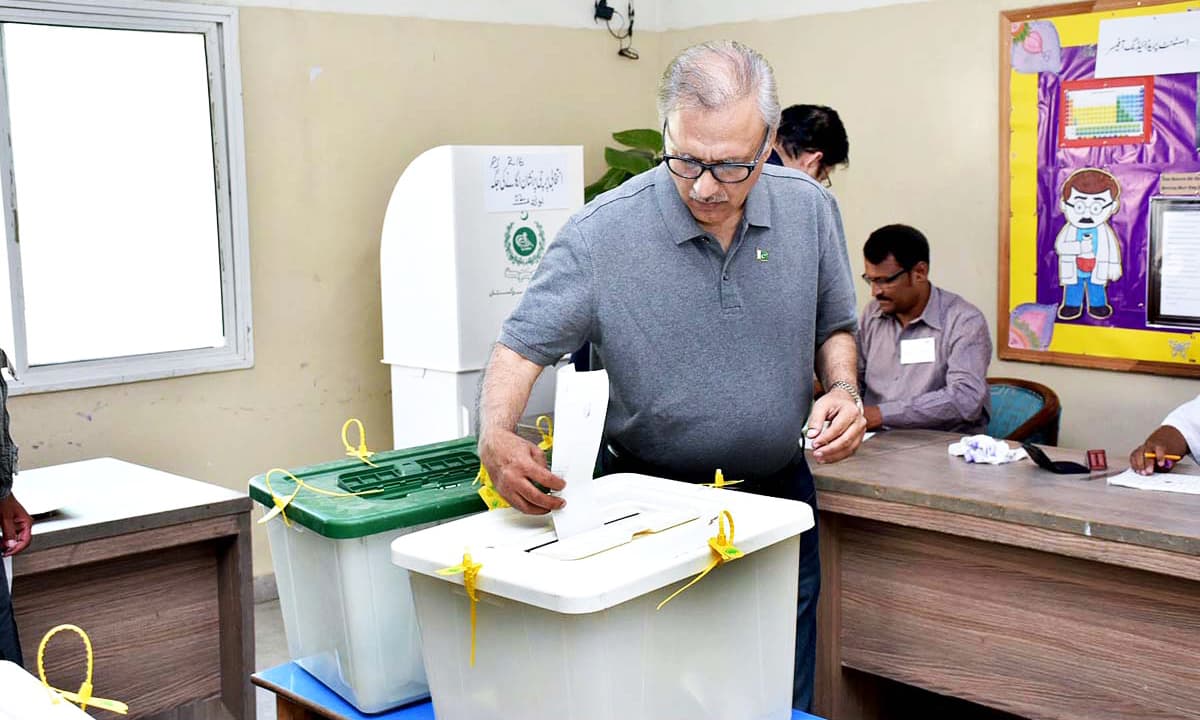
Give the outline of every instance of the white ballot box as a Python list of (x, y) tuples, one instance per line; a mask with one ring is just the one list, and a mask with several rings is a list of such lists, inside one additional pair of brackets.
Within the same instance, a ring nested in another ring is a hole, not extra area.
[[(457, 438), (473, 432), (476, 388), (502, 323), (518, 303), (546, 249), (568, 218), (582, 206), (583, 188), (582, 150), (581, 146), (439, 146), (415, 158), (396, 183), (384, 218), (380, 258), (384, 359), (392, 368), (394, 447), (400, 448)], [(553, 410), (553, 372), (546, 372), (535, 388), (526, 412), (532, 414)]]
[[(490, 511), (400, 537), (391, 543), (392, 562), (409, 570), (429, 685), (438, 720), (664, 720), (787, 720), (791, 715), (800, 534), (814, 525), (811, 508), (804, 503), (632, 474), (619, 474), (595, 479), (594, 496), (604, 520), (600, 527), (559, 540), (546, 516), (526, 516), (512, 509)], [(732, 544), (740, 554), (715, 541), (727, 553), (741, 556), (721, 563), (709, 539), (723, 536), (721, 517), (735, 521)], [(472, 612), (462, 574), (444, 574), (464, 565), (464, 550), (470, 554), (478, 603)], [(711, 565), (708, 574), (658, 609), (658, 605)]]
[[(42, 684), (40, 680), (13, 663), (0, 660), (0, 720), (88, 720), (90, 716)], [(116, 716), (105, 712), (109, 716)]]

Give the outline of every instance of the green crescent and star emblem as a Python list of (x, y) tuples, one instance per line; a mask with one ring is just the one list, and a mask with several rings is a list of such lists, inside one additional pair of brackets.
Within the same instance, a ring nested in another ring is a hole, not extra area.
[(509, 223), (505, 231), (505, 250), (509, 262), (515, 265), (534, 265), (540, 260), (544, 253), (546, 245), (545, 233), (542, 224), (535, 220), (530, 222), (528, 212), (522, 212), (520, 220)]

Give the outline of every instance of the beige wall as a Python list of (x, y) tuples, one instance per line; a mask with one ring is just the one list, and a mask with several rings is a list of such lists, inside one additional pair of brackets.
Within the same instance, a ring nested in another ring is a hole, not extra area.
[[(851, 167), (834, 175), (857, 273), (861, 271), (860, 243), (875, 226), (903, 220), (924, 229), (933, 244), (933, 278), (977, 303), (996, 327), (997, 13), (1006, 4), (992, 0), (948, 0), (797, 19), (638, 35), (639, 62), (620, 60), (613, 39), (596, 31), (257, 9), (240, 11), (257, 365), (250, 370), (17, 398), (10, 404), (25, 468), (110, 455), (242, 490), (248, 477), (275, 465), (293, 467), (338, 456), (340, 423), (352, 414), (365, 421), (374, 450), (391, 446), (389, 375), (382, 365), (377, 243), (390, 188), (411, 159), (430, 146), (452, 143), (585, 144), (586, 177), (602, 172), (601, 150), (611, 131), (654, 122), (653, 91), (666, 58), (692, 41), (731, 36), (761, 50), (775, 65), (784, 102), (826, 102), (842, 112), (851, 136)], [(1123, 453), (1181, 399), (1196, 395), (1200, 382), (996, 361), (990, 372), (1034, 378), (1056, 388), (1065, 406), (1062, 443)], [(270, 572), (265, 537), (255, 534), (255, 572)]]
[[(602, 173), (602, 147), (611, 132), (653, 121), (654, 46), (644, 48), (640, 64), (617, 58), (615, 39), (594, 31), (243, 8), (240, 14), (256, 361), (254, 369), (12, 399), (13, 428), (26, 469), (97, 456), (113, 456), (241, 490), (249, 477), (273, 466), (294, 467), (341, 455), (340, 426), (348, 416), (364, 420), (373, 450), (391, 447), (390, 375), (382, 364), (378, 253), (383, 214), (395, 180), (418, 153), (440, 144), (584, 144), (587, 178)], [(255, 573), (270, 571), (265, 534), (255, 532)]]
[[(998, 13), (1015, 3), (992, 0), (948, 0), (763, 23), (743, 23), (667, 33), (661, 50), (664, 61), (690, 43), (713, 38), (735, 38), (763, 52), (775, 67), (783, 103), (813, 102), (831, 105), (841, 113), (851, 138), (850, 167), (833, 174), (834, 190), (840, 201), (856, 275), (862, 271), (861, 246), (872, 229), (891, 222), (905, 222), (924, 230), (931, 242), (932, 280), (967, 297), (986, 314), (995, 339), (997, 283), (998, 101)], [(1064, 408), (1061, 445), (1106, 448), (1111, 455), (1124, 455), (1162, 420), (1168, 409), (1200, 392), (1200, 381), (995, 360), (989, 374), (1023, 377), (1047, 384), (1058, 392)], [(866, 288), (859, 286), (860, 301), (866, 301)]]

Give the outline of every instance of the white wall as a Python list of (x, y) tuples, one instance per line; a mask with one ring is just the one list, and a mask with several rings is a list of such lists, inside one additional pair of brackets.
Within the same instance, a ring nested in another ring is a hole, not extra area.
[(657, 0), (659, 7), (659, 30), (687, 29), (729, 23), (778, 20), (818, 14), (847, 12), (892, 5), (922, 2), (926, 0), (740, 0), (733, 2), (726, 0)]
[[(506, 24), (520, 24), (605, 30), (604, 24), (594, 20), (594, 0), (208, 0), (212, 4), (358, 14)], [(634, 0), (636, 47), (639, 31), (648, 33), (746, 21), (766, 21), (825, 13), (846, 12), (882, 6), (927, 1), (923, 0), (737, 0)], [(609, 6), (622, 15), (626, 14), (629, 0), (609, 0)]]

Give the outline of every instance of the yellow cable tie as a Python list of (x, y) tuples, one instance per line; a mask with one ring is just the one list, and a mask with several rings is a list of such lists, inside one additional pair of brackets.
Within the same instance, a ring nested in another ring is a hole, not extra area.
[(474, 482), (481, 486), (477, 492), (484, 501), (489, 510), (493, 510), (497, 509), (510, 507), (510, 504), (496, 491), (488, 473), (485, 467), (481, 464)]
[[(537, 446), (544, 452), (553, 448), (553, 420), (547, 415), (541, 415), (535, 420), (535, 425), (541, 435), (541, 440)], [(543, 421), (545, 421), (545, 426), (543, 429)]]
[(714, 483), (704, 483), (703, 486), (708, 487), (721, 488), (742, 483), (745, 480), (733, 480), (727, 481), (725, 480), (721, 469), (716, 469), (714, 476)]
[[(722, 510), (718, 517), (719, 523), (718, 535), (708, 539), (708, 544), (715, 557), (700, 573), (684, 586), (673, 593), (659, 604), (655, 610), (659, 610), (680, 594), (697, 583), (718, 565), (743, 557), (744, 553), (733, 545), (734, 539), (734, 523), (731, 513), (727, 510)], [(729, 535), (725, 535), (725, 521), (727, 517), (729, 524)]]
[[(86, 710), (89, 705), (123, 715), (128, 714), (128, 706), (123, 702), (94, 697), (92, 681), (94, 660), (92, 645), (88, 634), (77, 626), (69, 624), (61, 624), (48, 631), (43, 637), (39, 645), (37, 656), (37, 663), (39, 676), (44, 686), (53, 693), (80, 706), (80, 710)], [(69, 630), (78, 634), (83, 640), (86, 653), (86, 676), (78, 692), (65, 691), (49, 685), (44, 666), (44, 657), (45, 649), (50, 639), (59, 632)]]
[[(346, 455), (356, 458), (372, 467), (379, 467), (368, 460), (375, 453), (367, 448), (365, 437), (365, 429), (362, 422), (356, 418), (350, 418), (344, 424), (341, 431), (342, 441), (346, 451)], [(347, 438), (348, 429), (352, 424), (356, 424), (359, 432), (359, 442), (356, 448)]]
[(464, 577), (464, 587), (470, 603), (471, 644), (470, 653), (470, 666), (473, 667), (475, 663), (478, 596), (477, 594), (477, 578), (483, 564), (474, 562), (469, 552), (464, 552), (463, 560), (460, 565), (440, 569), (436, 571), (438, 575), (447, 576), (461, 573)]
[[(297, 477), (287, 470), (279, 468), (273, 468), (266, 473), (265, 484), (272, 498), (273, 508), (258, 520), (258, 524), (264, 524), (277, 515), (282, 517), (286, 526), (290, 527), (291, 523), (286, 514), (286, 508), (297, 496), (302, 488), (318, 494), (334, 497), (343, 497), (360, 496), (381, 493), (385, 490), (380, 488), (354, 492), (348, 492), (332, 491), (310, 485)], [(285, 497), (278, 495), (270, 485), (271, 475), (278, 473), (288, 476), (296, 485), (295, 489), (291, 494)]]

